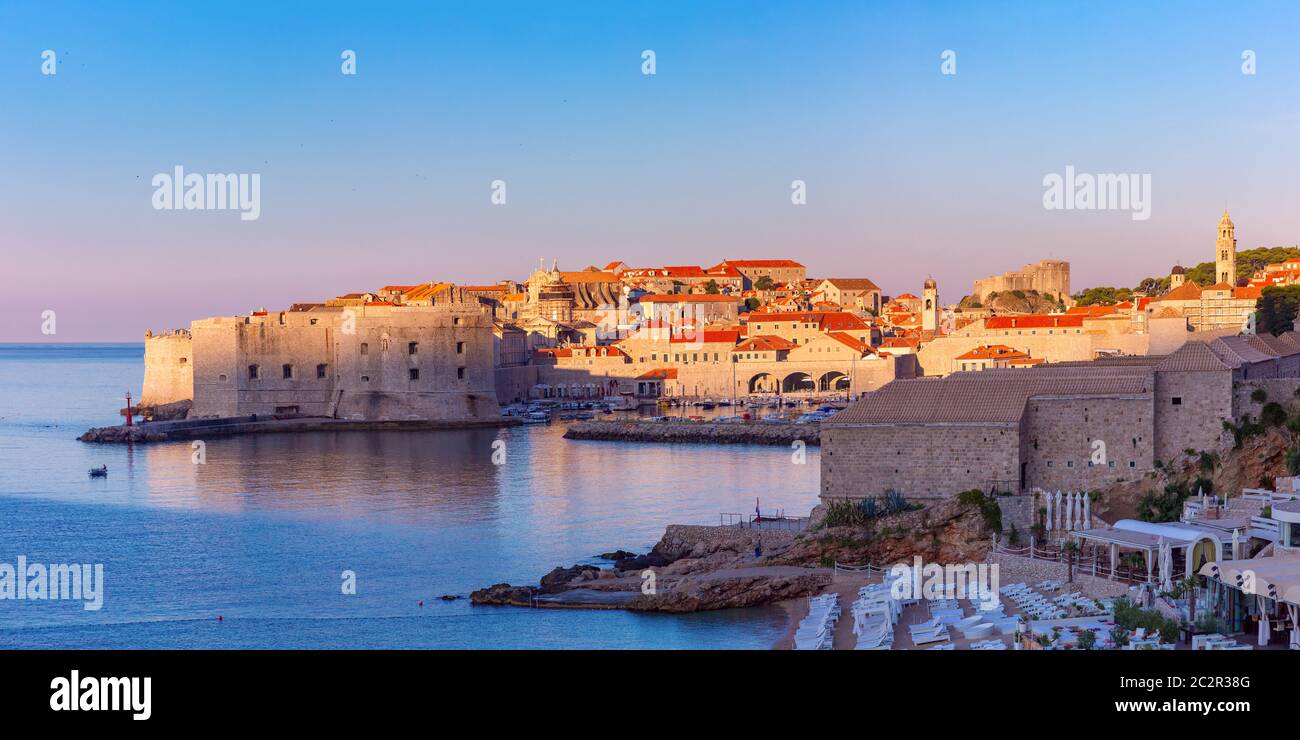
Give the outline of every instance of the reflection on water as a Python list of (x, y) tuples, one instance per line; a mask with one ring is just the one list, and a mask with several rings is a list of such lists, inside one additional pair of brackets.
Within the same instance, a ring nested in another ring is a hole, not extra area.
[[(59, 350), (0, 348), (0, 385), (18, 389), (17, 406), (0, 412), (0, 540), (0, 563), (24, 554), (50, 561), (105, 562), (110, 591), (102, 612), (85, 612), (71, 605), (0, 602), (0, 645), (416, 646), (767, 647), (784, 626), (779, 613), (756, 610), (681, 618), (617, 613), (478, 608), (437, 599), (501, 581), (532, 582), (555, 565), (587, 561), (601, 551), (649, 547), (670, 523), (714, 523), (721, 512), (751, 512), (760, 498), (763, 510), (805, 514), (816, 501), (818, 459), (814, 448), (805, 465), (794, 465), (788, 449), (733, 446), (629, 444), (564, 440), (562, 424), (495, 430), (260, 435), (205, 440), (206, 464), (195, 465), (190, 441), (132, 447), (84, 445), (73, 438), (88, 426), (111, 423), (117, 397), (139, 384), (141, 349), (132, 346)], [(358, 572), (358, 595), (341, 596), (338, 575), (346, 568)], [(491, 463), (495, 440), (505, 441), (505, 465)], [(109, 478), (89, 480), (87, 468), (107, 463)], [(215, 613), (223, 614), (222, 632), (210, 628)]]

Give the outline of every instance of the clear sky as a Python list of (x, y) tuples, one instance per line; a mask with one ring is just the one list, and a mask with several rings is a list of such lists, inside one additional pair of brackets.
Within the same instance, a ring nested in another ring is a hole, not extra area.
[[(187, 326), (190, 319), (434, 279), (478, 283), (525, 277), (542, 256), (570, 270), (620, 259), (636, 266), (715, 263), (724, 258), (796, 258), (816, 276), (870, 276), (888, 293), (916, 292), (931, 273), (946, 303), (969, 292), (972, 279), (1051, 256), (1072, 262), (1074, 288), (1125, 284), (1212, 258), (1215, 223), (1226, 205), (1237, 223), (1240, 248), (1300, 243), (1297, 173), (1300, 169), (1300, 3), (1024, 2), (699, 2), (211, 3), (0, 2), (0, 341), (138, 341), (145, 329)], [(154, 210), (151, 178), (180, 164), (192, 172), (257, 173), (261, 179), (261, 216), (249, 222), (230, 211)], [(1043, 178), (1068, 166), (1090, 173), (1150, 173), (1151, 219), (1136, 222), (1125, 211), (1048, 211), (1042, 206)], [(790, 204), (790, 182), (807, 182), (807, 205)], [(340, 73), (342, 50), (356, 50), (357, 75)], [(57, 311), (57, 335), (40, 334), (44, 310)], [(957, 53), (957, 75), (941, 75), (942, 51)], [(507, 204), (491, 205), (491, 182), (506, 181)], [(45, 49), (57, 52), (58, 74), (40, 74)], [(1255, 51), (1257, 74), (1242, 75), (1242, 51)], [(644, 49), (656, 52), (656, 75), (641, 74)]]

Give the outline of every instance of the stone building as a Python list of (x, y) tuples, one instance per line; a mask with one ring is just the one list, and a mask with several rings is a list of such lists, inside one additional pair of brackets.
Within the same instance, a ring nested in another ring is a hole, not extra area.
[(1070, 264), (1065, 260), (1043, 260), (1037, 263), (1025, 265), (1022, 269), (974, 281), (971, 297), (975, 300), (982, 302), (986, 301), (990, 293), (1000, 293), (1018, 290), (1025, 291), (1034, 290), (1067, 303), (1071, 303), (1070, 284)]
[(299, 415), (356, 420), (423, 420), (457, 422), (493, 421), (499, 417), (493, 370), (494, 340), (492, 314), (474, 302), (423, 307), (376, 304), (295, 312), (255, 312), (247, 316), (219, 317), (193, 321), (190, 331), (193, 355), (193, 417), (223, 417), (256, 415)]
[(743, 275), (743, 289), (751, 290), (760, 278), (767, 277), (775, 284), (786, 284), (793, 285), (806, 280), (806, 267), (793, 260), (783, 259), (761, 260), (725, 260), (708, 270), (711, 272), (720, 271), (726, 268), (731, 268)]
[(147, 330), (145, 337), (145, 350), (143, 391), (139, 400), (139, 406), (148, 408), (193, 398), (193, 380), (192, 343), (189, 331), (179, 329), (157, 334)]
[(813, 292), (819, 293), (822, 300), (837, 304), (844, 309), (863, 313), (867, 312), (878, 313), (882, 307), (882, 296), (880, 288), (868, 278), (827, 278), (820, 281)]
[(1250, 394), (1256, 387), (1289, 397), (1300, 385), (1300, 335), (1292, 332), (1277, 338), (1234, 337), (1185, 344), (1171, 354), (952, 374), (947, 377), (892, 381), (822, 424), (822, 500), (877, 496), (892, 488), (911, 498), (944, 498), (972, 488), (1016, 493), (1033, 489), (1094, 489), (1119, 481), (1131, 481), (1154, 469), (1156, 461), (1170, 462), (1186, 450), (1214, 450), (1219, 443), (1225, 421), (1235, 422), (1260, 410)]

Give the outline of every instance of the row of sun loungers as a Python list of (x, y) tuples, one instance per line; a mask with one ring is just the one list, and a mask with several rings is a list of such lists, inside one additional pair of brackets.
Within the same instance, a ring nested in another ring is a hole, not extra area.
[(859, 589), (858, 598), (852, 605), (852, 612), (854, 620), (854, 633), (857, 637), (856, 650), (892, 650), (894, 628), (901, 616), (904, 606), (915, 602), (915, 600), (900, 600), (894, 597), (892, 590), (893, 583), (887, 578), (883, 583), (867, 585)]
[(810, 598), (809, 614), (801, 620), (794, 639), (796, 650), (829, 650), (832, 646), (835, 627), (840, 616), (841, 610), (837, 592)]
[(1192, 636), (1192, 650), (1250, 650), (1254, 649), (1252, 645), (1240, 643), (1233, 639), (1217, 633), (1197, 635)]

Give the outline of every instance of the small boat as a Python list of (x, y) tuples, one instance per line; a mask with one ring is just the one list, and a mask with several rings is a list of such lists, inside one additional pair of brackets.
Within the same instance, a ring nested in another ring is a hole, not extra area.
[(551, 422), (551, 417), (549, 413), (542, 411), (535, 411), (525, 414), (522, 418), (522, 422), (532, 424), (537, 423), (546, 424)]
[(100, 467), (89, 469), (89, 476), (93, 478), (100, 477), (107, 477), (108, 470), (106, 465), (101, 465)]

